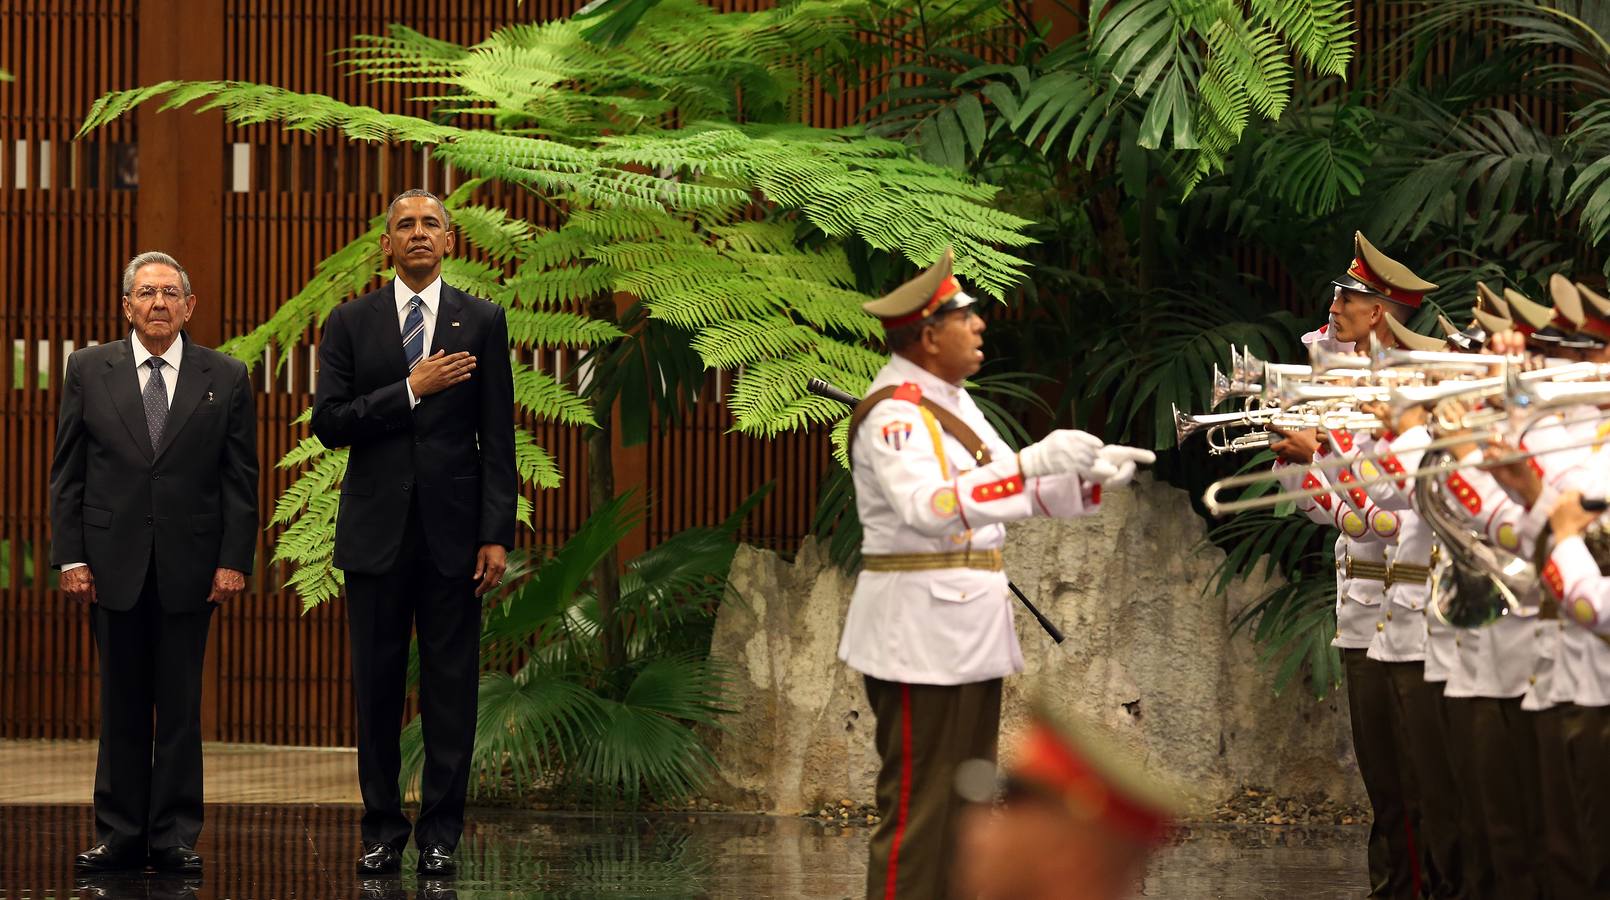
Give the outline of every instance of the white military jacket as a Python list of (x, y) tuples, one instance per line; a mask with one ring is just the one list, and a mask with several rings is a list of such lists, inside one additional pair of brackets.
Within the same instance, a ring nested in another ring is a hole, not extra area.
[[(1004, 546), (1006, 521), (1037, 516), (1068, 517), (1092, 513), (1099, 502), (1099, 485), (1086, 485), (1073, 474), (1022, 479), (1016, 455), (1001, 439), (966, 392), (898, 355), (878, 373), (867, 393), (898, 385), (902, 391), (871, 409), (853, 435), (851, 461), (865, 556), (997, 551)], [(987, 681), (1023, 670), (1005, 572), (955, 567), (907, 571), (861, 571), (853, 594), (839, 648), (839, 658), (858, 672), (887, 681), (942, 685)], [(988, 447), (992, 462), (980, 468), (957, 439), (946, 433), (915, 401), (921, 396), (959, 417)]]

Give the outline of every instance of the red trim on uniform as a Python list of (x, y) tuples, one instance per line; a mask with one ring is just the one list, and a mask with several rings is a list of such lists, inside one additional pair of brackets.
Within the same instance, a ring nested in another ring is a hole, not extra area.
[(928, 317), (942, 304), (961, 290), (960, 284), (953, 275), (947, 277), (939, 286), (931, 297), (918, 309), (903, 316), (885, 320), (883, 324), (886, 329), (893, 329), (918, 322)]
[(1036, 505), (1042, 510), (1047, 517), (1055, 516), (1044, 502), (1041, 495), (1041, 481), (1037, 478), (1034, 484), (1034, 497)]
[(1330, 434), (1331, 438), (1343, 453), (1351, 452), (1353, 448), (1353, 437), (1351, 433), (1341, 430), (1331, 430)]
[(1543, 581), (1553, 593), (1556, 599), (1563, 600), (1565, 594), (1563, 576), (1556, 563), (1551, 558), (1544, 568), (1542, 574)]
[(912, 730), (910, 692), (910, 684), (901, 683), (902, 705), (902, 763), (901, 786), (897, 811), (896, 826), (886, 875), (885, 900), (895, 900), (898, 876), (898, 860), (900, 848), (908, 822), (909, 803), (912, 783), (912, 761), (911, 736)]
[(899, 400), (915, 404), (920, 403), (923, 393), (920, 385), (914, 382), (905, 382), (898, 387), (892, 395), (892, 399)]
[[(1301, 485), (1304, 490), (1312, 490), (1324, 487), (1313, 473), (1308, 473)], [(1328, 493), (1312, 496), (1312, 501), (1316, 503), (1328, 512), (1331, 510), (1331, 498)]]
[(1090, 488), (1091, 505), (1097, 505), (1101, 504), (1102, 487), (1101, 483), (1096, 483)]
[(1479, 514), (1482, 507), (1480, 497), (1470, 484), (1456, 473), (1448, 477), (1448, 486), (1454, 493), (1457, 500), (1472, 514)]
[(1406, 833), (1407, 853), (1410, 865), (1411, 883), (1411, 896), (1421, 896), (1421, 890), (1422, 878), (1419, 857), (1416, 848), (1415, 832), (1411, 818), (1406, 814), (1403, 821)]
[(1422, 305), (1425, 291), (1411, 291), (1391, 285), (1371, 270), (1362, 257), (1356, 257), (1348, 270), (1348, 274), (1359, 281), (1368, 285), (1390, 299), (1405, 305), (1416, 308)]
[(1009, 498), (1020, 494), (1023, 490), (1023, 479), (1020, 473), (994, 482), (975, 486), (971, 496), (974, 501), (980, 503)]

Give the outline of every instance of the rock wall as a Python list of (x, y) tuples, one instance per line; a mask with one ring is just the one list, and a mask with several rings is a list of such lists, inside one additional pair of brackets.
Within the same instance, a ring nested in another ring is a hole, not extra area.
[[(1006, 683), (1002, 748), (1008, 755), (1029, 693), (1042, 690), (1052, 704), (1102, 723), (1151, 768), (1178, 781), (1199, 814), (1247, 783), (1291, 794), (1317, 792), (1348, 803), (1362, 800), (1342, 694), (1317, 703), (1296, 684), (1287, 696), (1274, 696), (1271, 675), (1247, 633), (1232, 634), (1232, 616), (1261, 593), (1262, 584), (1238, 585), (1226, 599), (1201, 591), (1223, 554), (1204, 542), (1205, 528), (1182, 491), (1142, 480), (1130, 489), (1107, 494), (1100, 515), (1068, 521), (1034, 520), (1011, 525), (1005, 563), (1012, 578), (1068, 636), (1058, 648), (1020, 607), (1017, 624), (1029, 671)], [(736, 712), (713, 738), (719, 769), (711, 797), (744, 808), (788, 814), (844, 799), (871, 803), (877, 762), (872, 746), (873, 721), (859, 676), (836, 660), (837, 642), (854, 581), (833, 568), (809, 540), (791, 564), (768, 552), (743, 547), (734, 561), (730, 593), (716, 624), (712, 654), (734, 666)]]

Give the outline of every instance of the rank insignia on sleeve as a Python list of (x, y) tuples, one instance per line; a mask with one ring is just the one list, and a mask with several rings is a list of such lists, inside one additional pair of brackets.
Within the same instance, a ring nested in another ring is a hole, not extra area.
[(931, 507), (934, 513), (942, 517), (949, 517), (957, 514), (959, 506), (959, 501), (956, 490), (952, 486), (947, 486), (935, 491), (931, 499)]
[(1333, 442), (1340, 452), (1345, 453), (1351, 452), (1353, 445), (1353, 435), (1349, 432), (1342, 430), (1331, 430), (1330, 435)]
[(1457, 474), (1453, 474), (1448, 480), (1447, 485), (1453, 492), (1457, 500), (1472, 514), (1480, 513), (1482, 506), (1479, 495), (1470, 484)]
[(1008, 478), (995, 482), (974, 487), (971, 498), (976, 502), (986, 502), (1010, 497), (1021, 493), (1023, 489), (1023, 480), (1021, 475), (1015, 475)]
[[(1316, 476), (1311, 473), (1305, 476), (1302, 486), (1303, 490), (1314, 490), (1323, 486)], [(1331, 508), (1331, 498), (1329, 494), (1317, 494), (1310, 499), (1328, 512)]]
[(901, 450), (909, 440), (913, 430), (912, 422), (896, 421), (883, 426), (881, 430), (882, 439), (889, 446), (897, 451)]
[[(1543, 569), (1542, 576), (1543, 581), (1556, 598), (1563, 598), (1564, 592), (1563, 576), (1555, 562), (1550, 560)], [(1576, 611), (1572, 609), (1573, 615)]]

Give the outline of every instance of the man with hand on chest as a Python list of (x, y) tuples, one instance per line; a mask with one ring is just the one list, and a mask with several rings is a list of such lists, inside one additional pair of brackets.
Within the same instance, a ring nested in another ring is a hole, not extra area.
[[(337, 521), (334, 563), (345, 575), (358, 718), (359, 780), (365, 807), (358, 875), (373, 876), (397, 873), (410, 832), (420, 850), (418, 874), (439, 879), (457, 873), (453, 855), (462, 832), (476, 721), (482, 595), (500, 583), (514, 536), (517, 484), (513, 433), (513, 385), (505, 310), (457, 290), (441, 280), (442, 259), (455, 246), (449, 216), (440, 200), (424, 190), (409, 190), (392, 201), (380, 247), (392, 260), (397, 277), (374, 292), (336, 308), (324, 325), (312, 429), (327, 448), (351, 447)], [(411, 632), (417, 628), (425, 751), (419, 818), (413, 826), (401, 809), (399, 748)]]
[(182, 330), (196, 307), (187, 272), (168, 254), (146, 251), (130, 261), (122, 273), (122, 308), (133, 330), (126, 339), (74, 351), (66, 363), (50, 489), (51, 565), (61, 568), (60, 588), (69, 599), (89, 605), (101, 670), (101, 728), (94, 794), (96, 845), (74, 858), (80, 874), (144, 869), (192, 875), (202, 872), (202, 857), (194, 850), (203, 822), (201, 721), (202, 667), (212, 611), (241, 592), (253, 565), (258, 530), (255, 419), (251, 384), (244, 364), (193, 342)]

